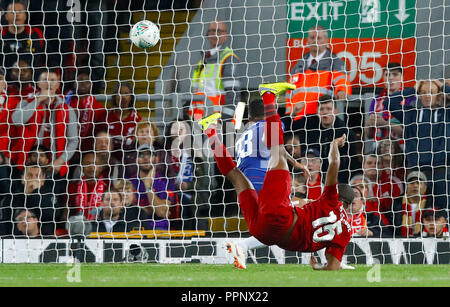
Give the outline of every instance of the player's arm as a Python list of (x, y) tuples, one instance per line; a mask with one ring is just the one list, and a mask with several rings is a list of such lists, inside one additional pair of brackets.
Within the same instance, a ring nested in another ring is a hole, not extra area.
[(326, 260), (327, 258), (327, 263), (326, 265), (317, 263), (316, 258), (312, 255), (311, 254), (310, 263), (311, 267), (315, 270), (321, 270), (336, 271), (340, 269), (341, 268), (341, 264), (339, 260), (334, 256), (331, 254), (325, 254)]
[(343, 147), (345, 143), (346, 137), (345, 133), (341, 137), (334, 139), (332, 143), (331, 142), (329, 157), (328, 156), (329, 163), (329, 167), (327, 173), (326, 179), (325, 186), (329, 186), (334, 185), (338, 183), (338, 173), (340, 165), (340, 157), (339, 148)]

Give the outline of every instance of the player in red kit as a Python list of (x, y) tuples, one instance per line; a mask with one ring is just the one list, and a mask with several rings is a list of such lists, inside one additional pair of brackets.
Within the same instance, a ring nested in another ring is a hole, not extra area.
[(264, 102), (265, 122), (264, 134), (267, 147), (270, 151), (270, 158), (268, 168), (261, 191), (257, 194), (250, 181), (237, 167), (228, 151), (218, 138), (216, 131), (216, 125), (220, 116), (219, 112), (199, 121), (209, 140), (217, 165), (221, 172), (233, 185), (238, 196), (239, 205), (248, 225), (249, 232), (260, 241), (267, 245), (277, 245), (286, 250), (304, 252), (313, 252), (324, 248), (327, 261), (327, 265), (319, 265), (311, 258), (312, 269), (331, 270), (339, 270), (341, 261), (347, 245), (350, 240), (351, 228), (347, 220), (347, 216), (343, 206), (349, 206), (353, 200), (353, 192), (349, 185), (337, 184), (337, 178), (340, 162), (339, 148), (344, 145), (346, 136), (335, 139), (330, 147), (329, 164), (324, 191), (318, 199), (307, 204), (300, 208), (291, 205), (291, 180), (284, 148), (282, 124), (276, 109), (276, 97), (288, 90), (296, 89), (294, 85), (288, 83), (260, 84), (259, 90)]

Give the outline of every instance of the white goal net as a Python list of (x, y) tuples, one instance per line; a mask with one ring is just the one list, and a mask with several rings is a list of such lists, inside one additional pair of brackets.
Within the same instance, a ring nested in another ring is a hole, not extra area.
[[(260, 83), (289, 82), (297, 87), (278, 98), (278, 113), (283, 121), (285, 149), (297, 163), (289, 163), (292, 180), (292, 202), (319, 199), (325, 184), (331, 140), (346, 133), (347, 141), (342, 150), (338, 182), (352, 185), (355, 197), (347, 212), (353, 235), (344, 257), (347, 263), (434, 263), (449, 263), (448, 218), (450, 187), (450, 113), (447, 106), (450, 100), (449, 39), (450, 1), (380, 0), (184, 0), (160, 1), (131, 0), (117, 1), (97, 0), (0, 0), (2, 30), (0, 45), (0, 262), (63, 262), (67, 261), (106, 262), (136, 261), (170, 263), (190, 262), (230, 263), (224, 244), (234, 239), (247, 246), (249, 263), (308, 263), (307, 254), (245, 243), (251, 235), (237, 200), (235, 187), (219, 172), (207, 139), (196, 120), (218, 112), (223, 116), (218, 130), (221, 139), (256, 189), (260, 189), (267, 166), (263, 135), (254, 135), (253, 125), (261, 119), (258, 88)], [(147, 19), (160, 28), (160, 42), (147, 50), (133, 45), (128, 35), (133, 25)], [(308, 169), (310, 177), (298, 166), (298, 162)]]

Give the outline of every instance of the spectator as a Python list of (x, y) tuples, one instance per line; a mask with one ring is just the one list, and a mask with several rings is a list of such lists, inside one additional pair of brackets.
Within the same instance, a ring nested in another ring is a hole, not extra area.
[(363, 169), (364, 175), (364, 179), (368, 179), (369, 183), (369, 187), (371, 187), (371, 191), (369, 191), (369, 197), (366, 201), (366, 212), (373, 212), (380, 217), (385, 225), (390, 225), (391, 221), (389, 215), (392, 210), (393, 203), (393, 199), (400, 197), (404, 191), (403, 183), (396, 177), (391, 174), (391, 173), (384, 170), (381, 164), (381, 159), (374, 153), (364, 156)]
[(407, 237), (416, 236), (420, 234), (421, 230), (421, 225), (423, 209), (432, 207), (432, 197), (428, 197), (426, 193), (427, 189), (427, 177), (423, 172), (417, 171), (413, 171), (408, 175), (405, 196), (395, 199), (393, 206), (393, 225), (396, 227), (396, 236)]
[(192, 89), (195, 94), (208, 97), (206, 98), (193, 99), (191, 106), (191, 116), (196, 120), (216, 112), (222, 112), (222, 120), (229, 120), (233, 119), (235, 107), (241, 98), (241, 80), (243, 73), (240, 65), (240, 60), (227, 43), (229, 35), (226, 23), (218, 20), (209, 23), (206, 35), (210, 49), (203, 53), (193, 74), (192, 79)]
[(78, 136), (75, 113), (71, 107), (65, 104), (62, 97), (57, 95), (60, 85), (60, 81), (59, 77), (55, 71), (50, 70), (41, 72), (38, 84), (40, 91), (39, 95), (30, 102), (27, 100), (22, 100), (12, 115), (12, 122), (18, 129), (20, 137), (12, 140), (11, 145), (11, 159), (19, 168), (23, 167), (25, 161), (27, 160), (30, 149), (36, 144), (41, 144), (51, 149), (52, 155), (52, 163), (54, 172), (62, 176), (66, 175), (68, 169), (67, 164), (73, 155), (78, 145)]
[(10, 147), (11, 143), (17, 138), (22, 138), (20, 127), (16, 127), (13, 123), (11, 118), (17, 106), (21, 101), (21, 100), (26, 98), (31, 99), (35, 93), (35, 88), (32, 81), (32, 69), (27, 61), (23, 59), (19, 59), (19, 60), (10, 71), (10, 79), (12, 80), (7, 83), (7, 91), (1, 95), (3, 101), (0, 113), (0, 149), (5, 155), (8, 165), (11, 156)]
[(132, 183), (135, 191), (138, 204), (143, 210), (140, 218), (143, 222), (143, 227), (149, 230), (158, 229), (169, 230), (169, 218), (176, 218), (177, 214), (172, 208), (176, 209), (177, 197), (174, 191), (176, 190), (175, 181), (172, 179), (165, 178), (161, 172), (157, 172), (157, 165), (159, 161), (158, 155), (154, 154), (148, 144), (143, 144), (138, 149), (138, 170), (136, 174), (132, 175), (129, 179)]
[(377, 149), (377, 154), (380, 159), (380, 167), (389, 174), (399, 179), (403, 182), (405, 178), (404, 157), (400, 144), (401, 143), (397, 140), (383, 139), (378, 142)]
[(5, 77), (5, 73), (4, 69), (0, 68), (0, 111), (6, 106), (7, 100), (7, 91), (6, 93), (7, 87), (7, 83)]
[[(370, 114), (365, 125), (365, 130), (366, 140), (370, 140), (372, 144), (365, 144), (368, 146), (367, 150), (374, 150), (377, 142), (383, 139), (399, 140), (403, 143), (401, 139), (403, 135), (403, 128), (402, 123), (391, 114), (385, 106), (384, 103), (388, 96), (403, 89), (403, 69), (400, 63), (388, 63), (388, 64), (384, 71), (384, 77), (385, 87), (379, 95), (372, 100), (370, 107)], [(407, 106), (415, 104), (415, 97), (405, 97), (400, 103), (405, 106)]]
[(25, 1), (16, 0), (8, 5), (5, 17), (9, 24), (2, 29), (0, 43), (0, 65), (8, 70), (17, 62), (20, 56), (26, 57), (31, 66), (38, 72), (38, 69), (44, 67), (46, 64), (45, 47), (43, 35), (40, 29), (27, 25), (27, 9)]
[(141, 208), (138, 204), (136, 195), (137, 195), (132, 182), (126, 179), (119, 179), (114, 182), (114, 188), (122, 193), (123, 197), (124, 207), (124, 218), (127, 223), (127, 231), (135, 230), (140, 229), (144, 227), (144, 221), (140, 220), (141, 212)]
[(38, 145), (36, 145), (31, 148), (29, 155), (28, 156), (27, 164), (28, 163), (38, 164), (39, 166), (47, 168), (51, 168), (50, 162), (50, 158), (51, 154), (48, 148), (47, 148), (43, 145), (36, 146)]
[(373, 201), (374, 197), (373, 190), (374, 192), (373, 186), (373, 182), (368, 179), (364, 174), (356, 174), (350, 179), (349, 184), (350, 186), (358, 188), (362, 193), (365, 202), (369, 201)]
[[(29, 60), (23, 57), (19, 57), (19, 60), (12, 66), (7, 75), (8, 84), (7, 91), (8, 96), (16, 98), (19, 103), (21, 99), (30, 98), (35, 95), (36, 89), (33, 80), (33, 69)], [(17, 104), (13, 106), (12, 105), (11, 110), (15, 108)]]
[(319, 98), (319, 114), (310, 116), (304, 117), (296, 123), (294, 132), (298, 135), (302, 145), (305, 145), (307, 149), (313, 148), (319, 151), (322, 162), (322, 172), (325, 174), (328, 167), (328, 154), (330, 150), (330, 145), (333, 139), (346, 134), (348, 142), (340, 149), (341, 159), (340, 169), (338, 177), (339, 182), (347, 183), (352, 173), (361, 168), (360, 164), (357, 158), (356, 138), (352, 130), (348, 128), (344, 121), (337, 117), (338, 112), (335, 101), (329, 95), (325, 95)]
[[(373, 212), (367, 212), (365, 209), (365, 199), (361, 191), (358, 187), (354, 186), (353, 188), (355, 193), (355, 199), (352, 205), (351, 213), (347, 212), (351, 217), (352, 221), (352, 226), (358, 226), (355, 228), (357, 236), (370, 237), (387, 237), (391, 238), (393, 235), (393, 227), (390, 225), (386, 225), (377, 213)], [(364, 220), (365, 227), (358, 228)]]
[(322, 193), (323, 187), (323, 183), (321, 173), (321, 161), (320, 154), (315, 148), (311, 148), (306, 151), (305, 156), (302, 160), (302, 164), (307, 166), (310, 174), (310, 178), (307, 183), (307, 187), (306, 198), (308, 199), (315, 200), (319, 198)]
[(124, 209), (123, 194), (122, 194), (114, 188), (112, 188), (103, 194), (102, 203), (99, 208), (100, 210), (96, 221), (92, 223), (94, 224), (93, 231), (96, 232), (127, 232), (127, 224), (124, 217)]
[(207, 172), (206, 165), (200, 157), (193, 158), (194, 152), (192, 147), (190, 127), (187, 121), (175, 121), (167, 126), (166, 133), (166, 149), (171, 158), (171, 162), (176, 172), (176, 181), (180, 191), (180, 201), (182, 205), (182, 216), (185, 220), (183, 222), (186, 229), (195, 229), (196, 217), (204, 212), (199, 212), (200, 207), (204, 211), (203, 206), (208, 203), (208, 198), (206, 192), (208, 188)]
[(39, 223), (38, 219), (34, 213), (26, 209), (20, 209), (15, 212), (14, 218), (14, 223), (15, 225), (13, 234), (14, 238), (25, 236), (27, 238), (40, 238), (41, 236)]
[[(418, 169), (426, 175), (433, 184), (429, 188), (429, 193), (433, 194), (433, 198), (437, 207), (448, 208), (449, 204), (448, 195), (448, 191), (450, 191), (450, 181), (446, 179), (449, 174), (447, 165), (449, 164), (447, 153), (450, 151), (450, 146), (447, 141), (447, 132), (450, 128), (450, 113), (439, 103), (443, 103), (438, 98), (440, 94), (450, 94), (450, 86), (444, 84), (440, 81), (434, 80), (432, 81), (424, 81), (430, 85), (435, 84), (439, 89), (438, 93), (433, 95), (433, 86), (424, 87), (421, 81), (418, 82), (418, 89), (421, 89), (417, 106), (409, 105), (405, 106), (401, 104), (404, 99), (416, 98), (416, 90), (413, 88), (407, 88), (403, 90), (392, 94), (384, 102), (385, 106), (397, 120), (403, 124), (404, 128), (405, 149), (406, 165), (408, 169)], [(428, 93), (424, 92), (427, 87)]]
[[(74, 16), (72, 23), (75, 25), (73, 34), (75, 39), (75, 54), (77, 54), (75, 63), (76, 67), (88, 67), (92, 68), (93, 94), (99, 94), (104, 84), (105, 73), (106, 69), (105, 64), (105, 52), (108, 51), (110, 43), (106, 44), (108, 36), (108, 27), (114, 23), (111, 19), (113, 12), (113, 6), (111, 1), (93, 0), (87, 1), (80, 1), (80, 6), (79, 11), (72, 9), (71, 11)], [(71, 5), (75, 3), (73, 1)]]
[(54, 181), (46, 177), (46, 168), (40, 166), (36, 163), (28, 163), (25, 168), (21, 176), (20, 180), (13, 180), (11, 184), (10, 203), (14, 211), (21, 210), (25, 210), (29, 211), (36, 217), (39, 224), (39, 233), (42, 235), (55, 235), (56, 228), (59, 228), (59, 223), (64, 221), (66, 213), (60, 202), (62, 192), (58, 190)]
[(327, 30), (321, 26), (314, 26), (309, 30), (306, 45), (310, 52), (304, 54), (291, 71), (290, 83), (295, 84), (297, 89), (291, 92), (287, 102), (286, 114), (291, 114), (293, 121), (297, 121), (305, 115), (312, 115), (317, 113), (318, 109), (318, 103), (320, 96), (327, 95), (342, 100), (346, 99), (347, 95), (351, 95), (351, 85), (346, 75), (346, 66), (343, 60), (337, 57), (328, 47), (329, 40)]
[(114, 148), (116, 151), (116, 158), (122, 162), (123, 152), (132, 148), (136, 131), (136, 126), (142, 119), (134, 107), (135, 101), (135, 97), (133, 93), (133, 88), (131, 84), (122, 82), (117, 85), (116, 86), (113, 92), (111, 100), (111, 107), (107, 113), (107, 122), (109, 126), (109, 132), (113, 139)]
[(416, 88), (418, 99), (418, 107), (432, 108), (440, 106), (440, 107), (444, 106), (443, 102), (444, 98), (444, 94), (442, 91), (444, 84), (437, 80), (421, 80), (417, 82)]
[(285, 148), (288, 153), (296, 160), (300, 159), (301, 157), (301, 149), (300, 140), (298, 136), (298, 135), (287, 134), (284, 138), (285, 142)]
[(137, 125), (134, 145), (129, 150), (125, 151), (123, 160), (126, 171), (126, 174), (135, 174), (137, 171), (137, 150), (141, 145), (148, 144), (153, 150), (154, 145), (158, 138), (159, 134), (159, 130), (155, 123), (149, 121), (141, 122)]
[(98, 209), (101, 205), (104, 192), (108, 190), (109, 183), (107, 179), (102, 176), (105, 162), (100, 160), (100, 157), (93, 152), (87, 152), (82, 154), (82, 179), (71, 182), (68, 187), (68, 193), (69, 195), (68, 204), (71, 211), (70, 215), (84, 215), (87, 221), (93, 221), (97, 219)]
[(123, 163), (116, 158), (114, 154), (114, 150), (112, 138), (107, 129), (99, 129), (95, 132), (94, 145), (94, 149), (95, 153), (105, 164), (102, 166), (104, 170), (103, 172), (103, 176), (112, 180), (125, 178), (125, 172), (124, 168)]
[(77, 7), (81, 1), (76, 2), (71, 0), (35, 0), (28, 1), (29, 25), (41, 28), (45, 37), (47, 60), (47, 67), (59, 70), (62, 77), (63, 82), (70, 80), (71, 83), (75, 81), (75, 59), (82, 55), (79, 53), (74, 57), (74, 30), (80, 26), (79, 18), (82, 13), (80, 8)]
[(92, 95), (92, 84), (90, 77), (89, 70), (83, 69), (79, 69), (77, 76), (77, 81), (75, 84), (75, 88), (66, 93), (66, 103), (70, 105), (76, 112), (79, 125), (80, 149), (82, 151), (89, 151), (93, 149), (94, 127), (104, 125), (107, 130), (106, 116), (107, 118), (106, 110), (103, 105), (96, 100), (95, 96)]
[(422, 218), (422, 231), (421, 236), (424, 237), (449, 238), (449, 233), (447, 219), (444, 210), (427, 209), (423, 211)]

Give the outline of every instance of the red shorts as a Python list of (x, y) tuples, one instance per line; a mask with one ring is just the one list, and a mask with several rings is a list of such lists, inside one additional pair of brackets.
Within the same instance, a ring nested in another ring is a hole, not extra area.
[(288, 231), (293, 221), (293, 209), (290, 205), (291, 185), (291, 180), (290, 173), (286, 170), (272, 170), (267, 172), (264, 181), (262, 188), (258, 195), (255, 190), (246, 190), (239, 194), (239, 203), (243, 214), (247, 222), (249, 228), (249, 232), (264, 244), (269, 245), (279, 244), (284, 238)]

